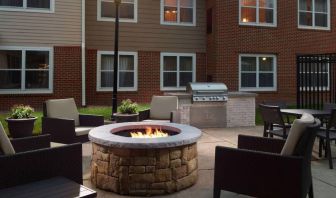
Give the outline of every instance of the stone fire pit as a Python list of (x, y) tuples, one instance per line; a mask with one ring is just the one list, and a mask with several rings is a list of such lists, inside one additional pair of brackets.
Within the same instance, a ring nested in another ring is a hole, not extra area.
[[(91, 179), (93, 184), (98, 188), (124, 195), (136, 195), (147, 196), (173, 193), (192, 186), (197, 180), (198, 175), (197, 164), (197, 141), (201, 135), (201, 130), (190, 126), (172, 123), (142, 122), (137, 123), (124, 123), (101, 126), (90, 131), (89, 138), (92, 142), (93, 146), (93, 151), (91, 169)], [(147, 127), (158, 128), (169, 133), (170, 137), (150, 138), (132, 138), (127, 135), (130, 131), (142, 130)]]

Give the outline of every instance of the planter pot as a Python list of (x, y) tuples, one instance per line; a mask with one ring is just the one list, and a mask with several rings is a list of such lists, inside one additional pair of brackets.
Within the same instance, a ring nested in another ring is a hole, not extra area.
[(11, 137), (15, 138), (19, 138), (23, 137), (32, 136), (33, 128), (34, 128), (34, 124), (37, 118), (38, 117), (32, 117), (34, 118), (22, 119), (13, 119), (7, 118), (6, 120), (8, 124), (9, 134), (10, 132)]
[(118, 113), (114, 115), (115, 120), (117, 123), (130, 122), (135, 122), (139, 121), (139, 116), (138, 112), (137, 114), (122, 114)]

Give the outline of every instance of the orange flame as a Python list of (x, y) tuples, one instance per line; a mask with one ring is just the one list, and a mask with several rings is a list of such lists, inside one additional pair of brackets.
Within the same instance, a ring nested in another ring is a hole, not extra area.
[(154, 130), (150, 127), (146, 127), (145, 133), (141, 132), (132, 132), (130, 133), (132, 138), (155, 138), (168, 137), (168, 133), (163, 132), (161, 129), (156, 129)]

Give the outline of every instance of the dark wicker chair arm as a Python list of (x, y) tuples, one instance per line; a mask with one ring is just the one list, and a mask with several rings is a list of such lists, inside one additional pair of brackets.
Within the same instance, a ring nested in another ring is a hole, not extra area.
[[(227, 191), (237, 192), (257, 197), (301, 197), (296, 193), (301, 186), (300, 182), (303, 176), (300, 170), (303, 163), (303, 157), (287, 156), (282, 156), (278, 154), (247, 150), (222, 147), (216, 147), (215, 162), (215, 188), (229, 190)], [(285, 187), (282, 185), (286, 183)]]
[(285, 143), (285, 140), (281, 139), (277, 139), (261, 137), (249, 136), (243, 135), (239, 135), (238, 138), (238, 148), (241, 149), (253, 150), (266, 152), (275, 153), (280, 153)]
[(75, 136), (75, 124), (74, 120), (68, 119), (51, 118), (43, 117), (42, 120), (42, 133), (45, 134), (50, 134), (51, 136), (51, 141), (55, 142), (68, 143), (72, 143)]
[(175, 123), (180, 123), (181, 121), (181, 114), (179, 110), (176, 110), (171, 112), (170, 122)]
[(79, 117), (80, 126), (100, 126), (104, 125), (104, 116), (96, 115), (80, 114)]
[(142, 121), (150, 118), (150, 109), (146, 109), (148, 110), (139, 111), (139, 121)]
[(21, 138), (17, 138), (13, 139), (10, 140), (13, 146), (16, 153), (17, 153), (34, 150), (46, 148), (49, 148), (50, 146), (50, 142), (51, 138), (49, 134), (44, 134), (46, 135), (33, 136)]
[(42, 149), (38, 150), (19, 153), (14, 155), (6, 156), (0, 156), (0, 189), (6, 188), (28, 183), (59, 176), (65, 177), (74, 181), (78, 183), (82, 184), (82, 148), (81, 144), (73, 144), (54, 148)]

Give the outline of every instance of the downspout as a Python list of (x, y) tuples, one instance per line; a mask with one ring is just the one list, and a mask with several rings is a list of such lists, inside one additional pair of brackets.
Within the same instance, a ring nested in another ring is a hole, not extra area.
[(82, 4), (81, 9), (82, 7), (81, 13), (82, 17), (81, 18), (81, 53), (82, 61), (81, 59), (82, 67), (82, 106), (86, 106), (86, 56), (85, 35), (85, 0), (82, 0)]

